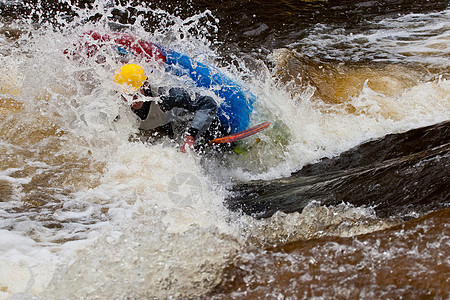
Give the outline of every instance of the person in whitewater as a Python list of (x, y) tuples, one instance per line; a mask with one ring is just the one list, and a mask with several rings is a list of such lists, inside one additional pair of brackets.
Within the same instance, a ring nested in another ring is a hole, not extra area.
[(150, 86), (146, 73), (143, 67), (139, 65), (130, 63), (125, 65), (117, 71), (114, 78), (114, 82), (120, 86), (122, 90), (121, 96), (124, 101), (130, 105), (131, 109), (141, 120), (139, 128), (142, 132), (150, 133), (155, 136), (160, 136), (164, 135), (170, 138), (182, 138), (181, 152), (185, 152), (189, 149), (194, 149), (198, 150), (203, 149), (209, 140), (228, 134), (227, 130), (221, 125), (217, 117), (218, 106), (216, 102), (212, 97), (196, 94), (192, 96), (183, 88), (175, 87), (154, 87)]

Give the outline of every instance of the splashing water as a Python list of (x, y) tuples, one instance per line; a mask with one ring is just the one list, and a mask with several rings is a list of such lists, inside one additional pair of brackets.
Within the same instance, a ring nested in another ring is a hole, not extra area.
[[(324, 157), (332, 157), (366, 140), (449, 119), (450, 103), (450, 82), (444, 77), (423, 79), (416, 70), (396, 87), (386, 88), (376, 83), (374, 73), (388, 81), (392, 79), (384, 68), (370, 72), (365, 69), (342, 70), (332, 65), (335, 77), (349, 76), (342, 82), (355, 89), (354, 93), (332, 102), (322, 95), (333, 95), (314, 80), (314, 72), (320, 72), (320, 67), (303, 76), (296, 67), (303, 62), (295, 51), (280, 49), (272, 53), (270, 60), (277, 67), (270, 69), (265, 62), (254, 60), (251, 66), (238, 58), (226, 67), (218, 67), (221, 56), (206, 36), (217, 33), (219, 20), (208, 10), (184, 19), (164, 11), (140, 5), (132, 8), (143, 13), (127, 30), (148, 40), (187, 54), (201, 62), (213, 65), (239, 82), (243, 82), (260, 98), (251, 122), (272, 121), (273, 127), (239, 145), (242, 154), (230, 153), (219, 159), (178, 152), (174, 142), (167, 140), (153, 145), (129, 141), (130, 135), (137, 132), (137, 121), (122, 104), (111, 80), (113, 72), (121, 65), (107, 46), (91, 58), (83, 53), (80, 60), (67, 58), (63, 51), (78, 42), (82, 33), (91, 30), (111, 30), (106, 24), (115, 7), (95, 0), (92, 10), (76, 10), (78, 16), (73, 20), (62, 15), (56, 20), (61, 30), (20, 21), (2, 25), (1, 34), (0, 157), (2, 164), (0, 171), (0, 297), (80, 298), (113, 297), (139, 298), (192, 297), (205, 295), (220, 283), (224, 270), (241, 255), (246, 247), (282, 243), (329, 235), (350, 236), (385, 228), (397, 222), (377, 219), (370, 208), (338, 207), (329, 209), (313, 204), (301, 214), (287, 215), (280, 213), (269, 219), (260, 221), (228, 211), (223, 203), (228, 193), (227, 188), (232, 182), (283, 177)], [(169, 77), (156, 63), (140, 61), (158, 83), (180, 84), (180, 78)], [(436, 38), (444, 43), (434, 62), (440, 63), (448, 48), (445, 37), (449, 30), (441, 28)], [(385, 47), (385, 39), (374, 39), (380, 32), (365, 34), (370, 50)], [(158, 19), (159, 25), (149, 33), (141, 24), (146, 13)], [(406, 17), (383, 22), (389, 26), (410, 20)], [(327, 49), (326, 39), (312, 37), (311, 47), (317, 42)], [(84, 21), (98, 13), (102, 15), (95, 25)], [(181, 83), (195, 90), (192, 84), (181, 79)], [(393, 47), (403, 55), (407, 50)], [(119, 113), (123, 118), (113, 122)]]

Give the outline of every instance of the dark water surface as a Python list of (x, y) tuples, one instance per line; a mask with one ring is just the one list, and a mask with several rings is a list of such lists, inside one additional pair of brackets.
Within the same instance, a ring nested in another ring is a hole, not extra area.
[[(450, 43), (450, 6), (448, 1), (383, 0), (365, 1), (124, 1), (25, 1), (0, 1), (0, 35), (2, 66), (0, 108), (0, 240), (0, 299), (25, 295), (44, 299), (117, 298), (311, 299), (448, 299), (450, 295), (450, 155)], [(123, 142), (132, 128), (127, 123), (112, 133), (108, 121), (118, 113), (101, 100), (112, 97), (101, 84), (108, 81), (110, 70), (90, 61), (81, 66), (59, 59), (61, 51), (73, 43), (79, 27), (111, 26), (141, 33), (199, 56), (213, 56), (208, 61), (234, 71), (256, 92), (269, 112), (257, 114), (256, 120), (272, 119), (273, 127), (244, 145), (241, 155), (232, 154), (218, 163), (199, 163), (193, 158), (178, 155), (171, 147)], [(206, 185), (206, 201), (195, 207), (171, 208), (166, 191), (177, 175), (189, 172)], [(58, 254), (74, 248), (68, 255), (70, 263), (60, 263)], [(106, 237), (86, 244), (107, 231)], [(15, 278), (24, 278), (22, 287)]]
[(324, 160), (316, 164), (303, 167), (300, 171), (293, 173), (290, 177), (277, 180), (253, 182), (235, 186), (235, 197), (228, 200), (230, 208), (240, 209), (257, 217), (268, 217), (281, 210), (288, 213), (297, 211), (301, 212), (305, 206), (315, 200), (327, 205), (337, 205), (343, 202), (347, 202), (357, 206), (373, 206), (380, 217), (400, 217), (409, 215), (413, 212), (421, 214), (447, 207), (450, 194), (450, 160), (450, 122), (412, 130), (402, 134), (389, 135), (379, 140), (369, 142), (343, 153), (338, 157)]
[[(157, 14), (144, 12), (137, 7), (141, 6), (160, 9), (184, 18), (209, 9), (218, 20), (219, 26), (217, 33), (207, 33), (212, 40), (224, 44), (221, 48), (246, 53), (263, 51), (267, 53), (275, 49), (295, 43), (306, 37), (311, 29), (320, 24), (357, 33), (373, 28), (370, 22), (412, 13), (420, 14), (445, 10), (449, 4), (446, 0), (427, 1), (406, 0), (384, 1), (351, 1), (347, 0), (325, 1), (321, 0), (317, 1), (218, 1), (214, 2), (201, 0), (185, 1), (139, 1), (117, 0), (103, 2), (108, 6), (117, 7), (113, 9), (109, 19), (117, 21), (122, 24), (131, 25), (139, 21), (136, 17), (144, 15), (142, 25), (149, 31), (162, 29)], [(23, 0), (25, 1), (11, 1), (12, 5), (8, 5), (8, 1), (1, 2), (2, 14), (3, 19), (29, 17), (34, 21), (40, 23), (58, 23), (56, 17), (61, 16), (68, 20), (72, 19), (80, 13), (80, 9), (88, 10), (97, 4), (95, 0), (58, 1)], [(101, 14), (97, 13), (92, 15), (88, 20), (97, 20), (101, 18)], [(301, 50), (303, 46), (296, 47)]]
[(213, 299), (270, 298), (285, 297), (299, 299), (319, 298), (332, 299), (390, 299), (394, 298), (417, 299), (447, 299), (449, 294), (449, 272), (448, 259), (450, 252), (448, 245), (450, 230), (449, 226), (450, 216), (450, 209), (444, 209), (428, 215), (385, 230), (356, 237), (342, 238), (333, 237), (300, 241), (269, 249), (263, 252), (254, 251), (226, 273), (222, 294)]

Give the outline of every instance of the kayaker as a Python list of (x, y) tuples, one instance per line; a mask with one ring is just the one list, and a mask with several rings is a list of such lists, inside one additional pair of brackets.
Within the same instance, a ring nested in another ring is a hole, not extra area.
[(137, 64), (130, 63), (125, 65), (115, 73), (114, 82), (120, 85), (122, 90), (121, 96), (123, 100), (130, 104), (131, 109), (141, 120), (139, 129), (143, 131), (150, 131), (156, 133), (167, 135), (171, 138), (182, 137), (184, 142), (180, 148), (181, 152), (185, 152), (189, 149), (199, 149), (210, 140), (216, 137), (226, 135), (227, 131), (221, 125), (217, 117), (218, 106), (216, 102), (212, 97), (196, 94), (191, 96), (185, 89), (177, 87), (168, 88), (164, 87), (154, 87), (150, 86), (146, 73), (143, 67)]

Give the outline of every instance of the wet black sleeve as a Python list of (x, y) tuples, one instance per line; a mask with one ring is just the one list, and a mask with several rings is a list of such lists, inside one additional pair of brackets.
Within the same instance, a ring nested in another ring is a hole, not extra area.
[(159, 105), (164, 112), (176, 107), (182, 108), (195, 113), (194, 119), (192, 121), (188, 130), (188, 134), (196, 136), (198, 132), (204, 130), (209, 127), (217, 112), (218, 107), (216, 101), (212, 97), (196, 95), (193, 100), (187, 92), (187, 91), (181, 88), (170, 88), (168, 92), (165, 92), (163, 88), (160, 88), (159, 93), (162, 101)]

